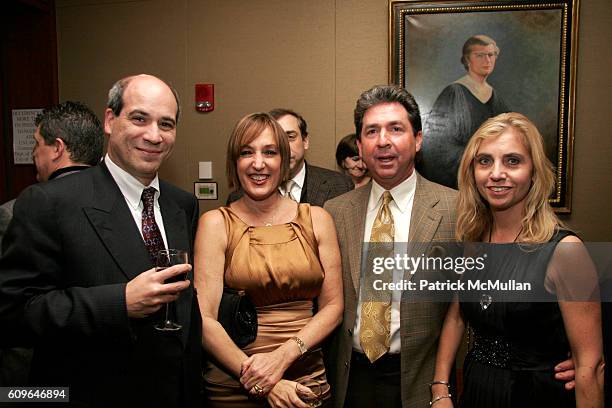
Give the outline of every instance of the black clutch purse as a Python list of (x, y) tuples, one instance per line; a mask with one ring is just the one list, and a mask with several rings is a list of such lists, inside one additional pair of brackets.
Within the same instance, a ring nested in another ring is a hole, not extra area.
[(230, 337), (238, 347), (242, 348), (251, 343), (256, 339), (258, 325), (256, 308), (244, 291), (224, 287), (222, 296), (218, 312), (218, 321), (224, 328)]

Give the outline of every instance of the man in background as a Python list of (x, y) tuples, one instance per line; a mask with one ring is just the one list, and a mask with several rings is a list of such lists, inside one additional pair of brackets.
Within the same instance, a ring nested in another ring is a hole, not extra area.
[[(85, 105), (79, 102), (66, 101), (60, 104), (44, 110), (35, 119), (36, 130), (33, 136), (35, 141), (32, 153), (33, 160), (37, 171), (36, 178), (39, 183), (67, 175), (97, 164), (102, 159), (104, 138), (102, 127), (96, 115)], [(12, 216), (12, 211), (15, 200), (11, 200), (0, 206), (0, 243)]]
[[(102, 157), (103, 143), (103, 130), (100, 122), (94, 113), (83, 103), (68, 101), (44, 110), (35, 119), (36, 130), (34, 134), (35, 143), (32, 153), (33, 160), (37, 171), (37, 181), (42, 182), (65, 176), (97, 164)], [(20, 348), (0, 350), (0, 386), (22, 385), (26, 384), (31, 356), (31, 350)], [(2, 252), (1, 247), (3, 237), (12, 218), (15, 200), (11, 200), (0, 206), (0, 256)]]
[[(302, 116), (293, 110), (282, 108), (275, 108), (268, 113), (275, 118), (288, 135), (291, 150), (290, 171), (290, 179), (287, 184), (279, 188), (281, 193), (300, 203), (307, 203), (317, 206), (323, 206), (326, 201), (352, 190), (354, 186), (350, 178), (337, 172), (308, 164), (305, 160), (305, 154), (309, 147), (310, 140), (306, 122)], [(241, 197), (242, 191), (234, 191), (228, 196), (227, 205)]]

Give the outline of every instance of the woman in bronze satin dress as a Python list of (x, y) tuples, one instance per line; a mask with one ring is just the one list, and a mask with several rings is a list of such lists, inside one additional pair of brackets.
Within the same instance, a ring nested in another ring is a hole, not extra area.
[[(278, 187), (288, 179), (290, 155), (289, 142), (286, 134), (274, 119), (266, 113), (255, 113), (246, 116), (237, 123), (230, 137), (227, 152), (227, 172), (230, 188), (242, 187), (243, 197), (229, 206), (207, 212), (201, 217), (195, 244), (195, 280), (203, 322), (203, 346), (211, 359), (204, 371), (207, 405), (211, 407), (320, 407), (330, 397), (330, 388), (327, 382), (320, 344), (340, 322), (343, 308), (340, 257), (334, 224), (328, 213), (321, 208), (299, 203), (280, 195)], [(241, 349), (231, 339), (217, 320), (218, 309), (224, 286), (245, 291), (257, 308), (258, 332), (254, 342)], [(318, 311), (313, 315), (313, 298), (317, 298)]]

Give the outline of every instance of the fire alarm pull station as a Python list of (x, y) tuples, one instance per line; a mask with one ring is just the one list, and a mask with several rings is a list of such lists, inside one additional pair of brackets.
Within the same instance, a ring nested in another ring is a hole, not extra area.
[(196, 110), (200, 112), (210, 112), (214, 110), (214, 84), (196, 84), (195, 95)]

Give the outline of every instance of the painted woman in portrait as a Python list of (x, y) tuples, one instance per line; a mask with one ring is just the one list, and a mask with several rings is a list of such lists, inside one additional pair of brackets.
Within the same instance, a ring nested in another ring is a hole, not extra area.
[(487, 119), (510, 110), (502, 98), (486, 80), (494, 69), (500, 50), (495, 41), (486, 35), (474, 35), (463, 44), (461, 62), (468, 73), (446, 87), (437, 98), (425, 122), (422, 152), (418, 169), (427, 179), (457, 189), (457, 171), (462, 154), (468, 141), (479, 126)]

